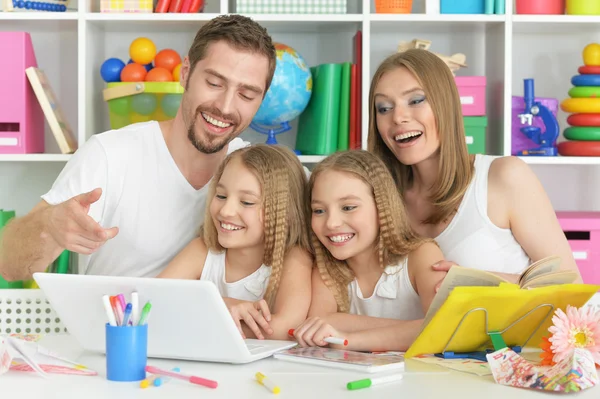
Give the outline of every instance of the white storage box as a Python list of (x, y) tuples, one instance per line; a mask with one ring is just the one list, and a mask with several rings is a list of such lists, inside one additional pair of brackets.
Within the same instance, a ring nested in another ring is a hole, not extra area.
[(255, 14), (345, 14), (347, 11), (347, 0), (236, 0), (236, 13)]

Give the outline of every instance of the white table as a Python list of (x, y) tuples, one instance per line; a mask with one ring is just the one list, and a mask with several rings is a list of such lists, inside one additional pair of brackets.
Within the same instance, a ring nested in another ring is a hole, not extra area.
[[(363, 378), (369, 374), (288, 362), (271, 358), (243, 365), (218, 364), (173, 360), (148, 359), (148, 364), (167, 369), (180, 366), (180, 371), (219, 381), (219, 388), (211, 389), (175, 379), (160, 387), (140, 388), (138, 382), (112, 382), (105, 379), (105, 356), (82, 351), (74, 339), (67, 335), (48, 335), (39, 342), (47, 348), (53, 350), (98, 372), (98, 376), (76, 376), (52, 374), (48, 380), (34, 373), (10, 371), (0, 377), (1, 397), (38, 398), (80, 399), (85, 398), (245, 398), (301, 398), (308, 399), (345, 397), (350, 398), (471, 398), (500, 399), (551, 398), (552, 393), (504, 386), (495, 383), (492, 376), (481, 377), (461, 372), (435, 368), (415, 360), (408, 359), (404, 379), (398, 382), (349, 392), (346, 388), (347, 382)], [(281, 393), (275, 396), (255, 381), (254, 376), (258, 370), (281, 386)], [(600, 398), (600, 390), (597, 386), (585, 391), (565, 396), (580, 399)], [(416, 372), (424, 368), (436, 372), (430, 373)]]

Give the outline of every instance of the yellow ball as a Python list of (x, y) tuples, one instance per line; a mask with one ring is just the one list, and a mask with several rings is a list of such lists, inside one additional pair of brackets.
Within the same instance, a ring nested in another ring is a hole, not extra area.
[(180, 78), (181, 63), (179, 63), (173, 70), (173, 81), (178, 82), (179, 82)]
[(584, 65), (589, 66), (600, 66), (600, 44), (596, 43), (591, 43), (586, 46), (583, 51), (583, 57)]
[(149, 39), (144, 37), (141, 37), (134, 40), (131, 44), (129, 50), (129, 54), (131, 59), (136, 63), (141, 65), (145, 65), (153, 61), (156, 54), (157, 53), (155, 44)]

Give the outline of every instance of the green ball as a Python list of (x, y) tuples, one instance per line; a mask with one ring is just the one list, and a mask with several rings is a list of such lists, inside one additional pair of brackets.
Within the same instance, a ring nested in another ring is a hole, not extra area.
[(163, 110), (164, 114), (170, 117), (175, 117), (180, 105), (182, 94), (167, 94), (162, 97), (161, 106)]
[(130, 104), (129, 97), (120, 97), (108, 101), (108, 105), (110, 112), (114, 113), (114, 114), (122, 116), (126, 116), (129, 112)]
[(156, 96), (154, 94), (146, 93), (140, 93), (132, 97), (132, 107), (133, 111), (141, 115), (150, 115), (156, 110), (157, 104)]

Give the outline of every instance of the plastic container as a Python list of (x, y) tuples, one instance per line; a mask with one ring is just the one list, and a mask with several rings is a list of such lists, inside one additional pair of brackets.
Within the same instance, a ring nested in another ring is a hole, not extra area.
[(144, 122), (152, 120), (160, 121), (174, 118), (180, 105), (182, 94), (185, 91), (179, 82), (114, 82), (108, 84), (103, 94), (104, 98), (108, 105), (110, 122), (111, 129), (118, 129), (133, 123)]
[(575, 15), (600, 15), (600, 1), (596, 0), (566, 0), (566, 14)]
[(485, 10), (485, 0), (440, 0), (440, 14), (484, 14)]
[(115, 381), (140, 381), (146, 378), (147, 351), (148, 333), (148, 324), (133, 326), (111, 326), (106, 322), (105, 334), (106, 346), (106, 375), (108, 380)]
[(463, 117), (468, 154), (485, 154), (486, 148), (486, 129), (488, 121), (486, 116), (467, 116)]
[(407, 14), (411, 13), (413, 0), (375, 0), (375, 9), (376, 13), (388, 13), (403, 14)]
[(516, 0), (516, 14), (541, 14), (550, 15), (565, 14), (565, 0)]

